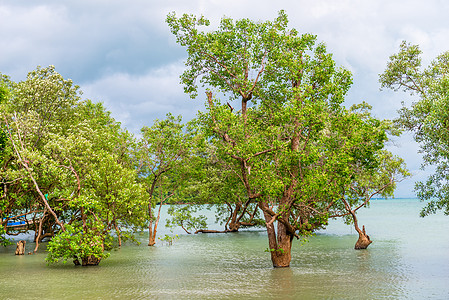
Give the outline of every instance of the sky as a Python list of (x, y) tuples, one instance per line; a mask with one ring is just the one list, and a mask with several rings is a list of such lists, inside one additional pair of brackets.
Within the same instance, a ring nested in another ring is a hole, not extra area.
[[(289, 17), (289, 27), (296, 28), (299, 32), (316, 34), (319, 41), (324, 42), (338, 64), (350, 70), (354, 77), (354, 83), (348, 95), (345, 106), (365, 101), (372, 105), (374, 115), (379, 118), (395, 118), (403, 100), (408, 105), (414, 100), (407, 94), (380, 89), (378, 78), (385, 68), (390, 55), (395, 54), (402, 40), (421, 45), (424, 66), (438, 55), (449, 50), (449, 0), (378, 0), (374, 1), (358, 0), (256, 0), (131, 0), (127, 1), (105, 0), (76, 0), (54, 1), (0, 0), (0, 73), (8, 75), (15, 81), (25, 80), (27, 73), (39, 66), (55, 65), (57, 71), (80, 86), (85, 98), (103, 102), (116, 120), (121, 122), (129, 131), (138, 134), (141, 126), (151, 126), (155, 118), (163, 119), (168, 111), (175, 115), (181, 114), (186, 121), (192, 118), (203, 108), (204, 99), (191, 100), (184, 92), (178, 78), (184, 69), (186, 51), (177, 44), (165, 21), (167, 14), (174, 11), (179, 16), (185, 13), (206, 16), (215, 27), (224, 16), (236, 19), (247, 18), (259, 21), (275, 19), (279, 10), (284, 9)], [(420, 170), (421, 157), (418, 153), (419, 147), (413, 140), (412, 134), (405, 134), (389, 142), (388, 149), (404, 159), (413, 177), (398, 184), (395, 197), (414, 197), (413, 182), (426, 179), (430, 170)]]

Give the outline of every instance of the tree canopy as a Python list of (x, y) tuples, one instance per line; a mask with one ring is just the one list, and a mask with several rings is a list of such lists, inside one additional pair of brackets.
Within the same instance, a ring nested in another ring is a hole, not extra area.
[[(265, 219), (273, 265), (282, 267), (289, 265), (292, 239), (306, 235), (326, 225), (332, 208), (346, 198), (352, 183), (362, 182), (369, 186), (365, 190), (387, 191), (373, 188), (381, 184), (379, 180), (373, 182), (363, 181), (362, 176), (382, 172), (381, 163), (389, 164), (395, 175), (405, 172), (402, 160), (382, 153), (391, 124), (347, 110), (342, 104), (352, 82), (351, 73), (347, 70), (337, 66), (323, 43), (317, 43), (316, 36), (309, 34), (300, 34), (297, 30), (288, 28), (288, 17), (282, 10), (274, 21), (256, 22), (248, 19), (234, 20), (223, 17), (217, 30), (200, 30), (200, 26), (208, 26), (210, 22), (205, 18), (186, 14), (178, 18), (174, 13), (168, 15), (167, 21), (179, 44), (187, 49), (186, 71), (180, 76), (186, 92), (194, 98), (198, 96), (199, 84), (206, 89), (206, 112), (199, 114), (200, 124), (222, 161), (226, 162), (244, 191), (246, 200), (255, 203), (262, 212)], [(386, 185), (394, 187), (394, 175)]]
[(428, 203), (421, 213), (422, 216), (434, 213), (438, 210), (443, 210), (445, 214), (449, 215), (449, 175), (447, 171), (449, 167), (449, 64), (449, 51), (437, 56), (426, 68), (422, 67), (421, 51), (418, 45), (413, 45), (403, 41), (400, 46), (399, 52), (391, 56), (384, 72), (380, 76), (381, 87), (391, 89), (395, 91), (401, 90), (410, 93), (415, 101), (408, 108), (404, 103), (399, 112), (399, 117), (396, 121), (401, 127), (414, 133), (414, 138), (420, 145), (420, 151), (423, 155), (423, 162), (422, 167), (435, 166), (435, 172), (429, 176), (425, 182), (417, 182), (415, 188), (418, 198)]
[(28, 74), (26, 80), (16, 83), (11, 83), (10, 95), (1, 103), (1, 123), (7, 135), (6, 153), (2, 169), (3, 201), (7, 204), (2, 207), (3, 227), (9, 219), (4, 216), (22, 215), (31, 218), (31, 225), (24, 230), (35, 229), (36, 251), (39, 243), (44, 237), (53, 237), (48, 247), (50, 262), (72, 259), (79, 263), (78, 258), (84, 264), (97, 264), (101, 258), (108, 256), (104, 252), (113, 230), (119, 237), (132, 228), (141, 228), (146, 220), (143, 208), (144, 190), (142, 185), (136, 182), (136, 173), (131, 164), (129, 152), (132, 138), (110, 115), (101, 104), (81, 100), (79, 88), (70, 80), (65, 79), (52, 66), (45, 68), (40, 67)]
[[(193, 166), (192, 160), (196, 160), (192, 154), (194, 150), (194, 136), (182, 122), (181, 116), (175, 117), (168, 113), (165, 120), (155, 120), (153, 126), (149, 127), (142, 127), (141, 132), (142, 136), (134, 153), (140, 181), (145, 185), (148, 197), (149, 237), (149, 246), (155, 245), (156, 241), (156, 234), (163, 204), (172, 203), (180, 200), (180, 195), (182, 188), (186, 183)], [(156, 204), (159, 204), (159, 209), (155, 215), (153, 209)]]

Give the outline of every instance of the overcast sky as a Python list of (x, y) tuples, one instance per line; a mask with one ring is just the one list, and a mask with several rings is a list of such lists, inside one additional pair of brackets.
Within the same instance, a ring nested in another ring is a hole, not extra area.
[[(384, 69), (389, 56), (397, 51), (402, 39), (419, 45), (423, 51), (423, 60), (426, 64), (437, 55), (449, 49), (449, 1), (439, 0), (378, 0), (374, 1), (356, 0), (297, 0), (293, 1), (279, 0), (208, 0), (132, 0), (126, 1), (104, 0), (29, 1), (11, 0), (0, 0), (0, 73), (8, 75), (15, 81), (23, 80), (28, 72), (39, 66), (55, 65), (58, 72), (80, 85), (86, 98), (103, 102), (117, 120), (132, 132), (137, 133), (142, 126), (151, 124), (155, 118), (163, 118), (167, 112), (183, 115), (185, 120), (191, 119), (203, 105), (204, 99), (190, 100), (178, 83), (186, 55), (184, 49), (177, 45), (165, 22), (166, 15), (174, 10), (179, 16), (184, 13), (203, 14), (216, 25), (223, 16), (234, 18), (250, 18), (254, 20), (274, 20), (279, 10), (284, 9), (289, 16), (290, 26), (302, 32), (316, 34), (319, 40), (325, 42), (338, 64), (347, 68), (353, 72), (354, 84), (347, 99), (347, 105), (364, 101), (371, 104), (377, 118), (394, 118), (402, 100), (410, 104), (411, 100), (407, 94), (379, 90), (378, 76)], [(424, 179), (429, 173), (419, 170), (420, 158), (417, 147), (409, 133), (390, 144), (389, 149), (404, 158), (415, 177), (399, 184), (396, 197), (414, 196), (413, 187), (415, 181)]]

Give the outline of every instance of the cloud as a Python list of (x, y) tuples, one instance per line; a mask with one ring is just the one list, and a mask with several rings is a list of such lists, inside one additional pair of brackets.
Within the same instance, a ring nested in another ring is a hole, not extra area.
[(201, 0), (183, 1), (155, 1), (135, 0), (131, 2), (87, 0), (56, 2), (49, 0), (31, 4), (27, 0), (0, 1), (0, 18), (7, 26), (0, 26), (1, 41), (0, 70), (17, 78), (38, 65), (55, 65), (61, 73), (81, 83), (93, 80), (118, 72), (143, 75), (151, 69), (169, 64), (185, 56), (183, 49), (174, 43), (174, 39), (165, 23), (165, 18), (168, 12), (203, 14), (210, 18), (215, 26), (224, 15), (236, 18), (248, 17), (257, 20), (275, 19), (279, 10), (285, 9), (290, 18), (290, 26), (305, 32), (318, 33), (318, 39), (325, 42), (339, 63), (354, 71), (355, 75), (368, 71), (379, 72), (379, 68), (396, 48), (400, 40), (405, 39), (431, 46), (449, 46), (443, 36), (447, 33), (446, 16), (438, 12), (438, 6), (449, 7), (441, 1), (406, 1), (380, 1), (370, 2), (354, 0), (338, 1), (319, 0), (287, 1), (205, 1)]
[(138, 133), (142, 126), (151, 126), (155, 118), (164, 118), (166, 114), (170, 112), (175, 115), (182, 115), (184, 120), (188, 120), (194, 117), (197, 111), (202, 109), (203, 104), (201, 100), (191, 100), (188, 96), (184, 94), (183, 88), (179, 83), (179, 77), (184, 68), (182, 62), (178, 62), (163, 67), (151, 70), (147, 73), (142, 75), (134, 75), (127, 73), (115, 73), (96, 80), (89, 84), (82, 85), (81, 88), (84, 92), (84, 96), (93, 100), (104, 102), (105, 106), (112, 112), (113, 116), (132, 132)]
[(65, 22), (61, 16), (61, 10), (58, 8), (51, 9), (45, 6), (36, 6), (26, 9), (22, 9), (18, 10), (16, 7), (0, 6), (0, 18), (3, 24), (9, 24), (9, 26), (0, 26), (0, 33), (2, 37), (0, 40), (0, 65), (3, 72), (8, 74), (5, 70), (10, 70), (14, 73), (24, 73), (31, 70), (30, 68), (24, 70), (23, 67), (28, 67), (30, 63), (37, 60), (50, 63), (50, 59), (53, 58), (60, 42), (52, 37), (56, 36), (60, 36), (66, 26)]
[(51, 1), (41, 1), (39, 5), (30, 5), (29, 2), (17, 1), (16, 3), (0, 4), (0, 21), (10, 26), (0, 26), (0, 67), (1, 72), (10, 75), (14, 78), (23, 78), (24, 74), (39, 65), (46, 66), (52, 64), (64, 75), (81, 83), (96, 79), (115, 72), (126, 72), (134, 74), (143, 74), (152, 68), (170, 63), (173, 58), (178, 59), (184, 54), (180, 48), (168, 45), (168, 27), (165, 32), (161, 32), (159, 26), (165, 22), (145, 1), (137, 1), (133, 3), (137, 6), (124, 5), (124, 2), (112, 1), (107, 3), (103, 1), (67, 1), (55, 3)]

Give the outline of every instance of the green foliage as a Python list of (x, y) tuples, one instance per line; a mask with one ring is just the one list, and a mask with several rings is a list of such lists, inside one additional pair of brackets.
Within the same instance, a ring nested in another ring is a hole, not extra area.
[(165, 234), (164, 237), (160, 238), (162, 237), (157, 238), (160, 240), (167, 243), (170, 247), (172, 245), (174, 240), (179, 239), (179, 236), (177, 235), (171, 235)]
[(166, 119), (162, 120), (155, 120), (153, 126), (149, 127), (143, 127), (141, 130), (142, 136), (138, 143), (134, 154), (142, 182), (146, 185), (148, 194), (152, 204), (163, 202), (169, 198), (173, 201), (180, 201), (175, 192), (179, 191), (186, 179), (188, 175), (189, 158), (192, 151), (194, 136), (189, 132), (184, 132), (186, 126), (181, 123), (181, 116), (175, 117), (168, 113)]
[(1, 225), (0, 223), (0, 246), (5, 246), (5, 247), (12, 244), (12, 243), (6, 236), (6, 230), (2, 223)]
[(44, 219), (45, 231), (56, 233), (55, 240), (60, 241), (60, 245), (54, 244), (49, 248), (49, 261), (66, 260), (74, 251), (78, 253), (90, 253), (98, 258), (111, 232), (115, 231), (119, 239), (122, 235), (132, 237), (132, 232), (145, 226), (145, 190), (143, 185), (137, 182), (137, 174), (131, 159), (131, 147), (134, 142), (132, 136), (115, 121), (101, 103), (94, 103), (89, 100), (81, 101), (81, 90), (70, 80), (66, 80), (51, 66), (46, 68), (39, 68), (29, 73), (26, 80), (18, 83), (9, 83), (11, 94), (1, 105), (1, 123), (8, 136), (6, 151), (8, 163), (1, 170), (8, 192), (5, 196), (4, 212), (12, 215), (27, 212), (40, 218), (45, 211)]
[(85, 258), (91, 256), (98, 258), (107, 258), (110, 254), (104, 252), (104, 248), (107, 247), (105, 236), (101, 234), (101, 230), (102, 224), (97, 222), (95, 231), (84, 231), (81, 224), (73, 224), (65, 226), (66, 230), (65, 232), (59, 232), (48, 244), (47, 248), (48, 254), (45, 260), (49, 263), (56, 263), (60, 261), (65, 263), (69, 260)]
[(280, 248), (277, 249), (271, 248), (272, 249), (268, 248), (265, 250), (263, 251), (266, 252), (278, 252), (282, 254), (283, 254), (285, 253), (284, 249)]
[(190, 205), (181, 205), (177, 206), (173, 205), (168, 208), (168, 214), (172, 217), (166, 221), (166, 227), (174, 228), (179, 226), (188, 233), (191, 229), (196, 231), (202, 229), (206, 229), (207, 227), (206, 217), (204, 215), (200, 215), (196, 216), (194, 215), (201, 207)]
[[(7, 86), (11, 84), (10, 83), (9, 78), (0, 74), (0, 105), (8, 100), (11, 96), (10, 88)], [(3, 128), (0, 128), (0, 163), (3, 165), (6, 147), (7, 145), (7, 137), (6, 133)], [(1, 211), (2, 213), (3, 209), (0, 205), (0, 213)]]
[(449, 61), (449, 52), (445, 52), (432, 61), (427, 68), (422, 68), (421, 51), (418, 45), (411, 45), (404, 41), (400, 46), (399, 52), (391, 56), (386, 69), (380, 76), (381, 87), (409, 92), (417, 100), (408, 107), (404, 105), (399, 111), (399, 117), (396, 121), (399, 126), (414, 133), (414, 138), (420, 145), (423, 156), (423, 168), (430, 165), (435, 167), (435, 172), (424, 182), (417, 182), (415, 188), (418, 198), (429, 203), (421, 212), (421, 217), (433, 213), (439, 210), (443, 210), (445, 214), (449, 214), (449, 177), (447, 172), (448, 168), (449, 148)]
[[(297, 30), (288, 28), (288, 19), (284, 11), (280, 11), (275, 21), (254, 22), (248, 19), (235, 20), (224, 17), (216, 30), (200, 28), (209, 25), (208, 19), (186, 14), (178, 18), (174, 13), (167, 15), (167, 22), (178, 43), (186, 48), (187, 54), (186, 69), (180, 78), (185, 90), (193, 98), (198, 96), (199, 86), (206, 89), (206, 111), (198, 114), (197, 122), (208, 142), (205, 174), (211, 179), (196, 185), (201, 190), (200, 195), (212, 195), (213, 203), (230, 207), (229, 223), (238, 207), (243, 207), (245, 212), (251, 206), (261, 210), (269, 234), (270, 248), (290, 251), (290, 245), (279, 245), (293, 236), (308, 235), (327, 224), (328, 217), (346, 214), (345, 198), (351, 197), (351, 205), (365, 205), (368, 191), (389, 193), (394, 187), (395, 178), (407, 175), (395, 166), (404, 167), (401, 159), (391, 158), (387, 168), (385, 160), (389, 157), (383, 149), (388, 133), (398, 133), (389, 121), (380, 121), (369, 115), (369, 105), (361, 104), (349, 110), (341, 105), (352, 83), (351, 73), (347, 70), (337, 66), (323, 43), (317, 43), (316, 36), (309, 34), (300, 34)], [(350, 196), (354, 187), (360, 188), (357, 196)], [(388, 176), (390, 180), (385, 188), (381, 185)], [(393, 169), (388, 175), (382, 170)], [(370, 182), (376, 175), (379, 180)], [(271, 224), (277, 224), (276, 232)]]
[(0, 104), (1, 104), (7, 101), (11, 96), (11, 87), (12, 83), (9, 77), (0, 73)]
[[(202, 158), (193, 155), (195, 145), (197, 138), (195, 133), (189, 125), (183, 124), (181, 116), (175, 117), (168, 113), (165, 120), (155, 120), (151, 127), (143, 127), (141, 130), (142, 136), (135, 147), (134, 154), (134, 159), (137, 166), (139, 179), (145, 186), (148, 204), (147, 205), (150, 232), (149, 237), (149, 246), (154, 245), (162, 205), (169, 203), (181, 203), (185, 201), (184, 189), (188, 182), (189, 176), (195, 172), (195, 162)], [(156, 214), (153, 209), (156, 204), (159, 204), (159, 209)]]

